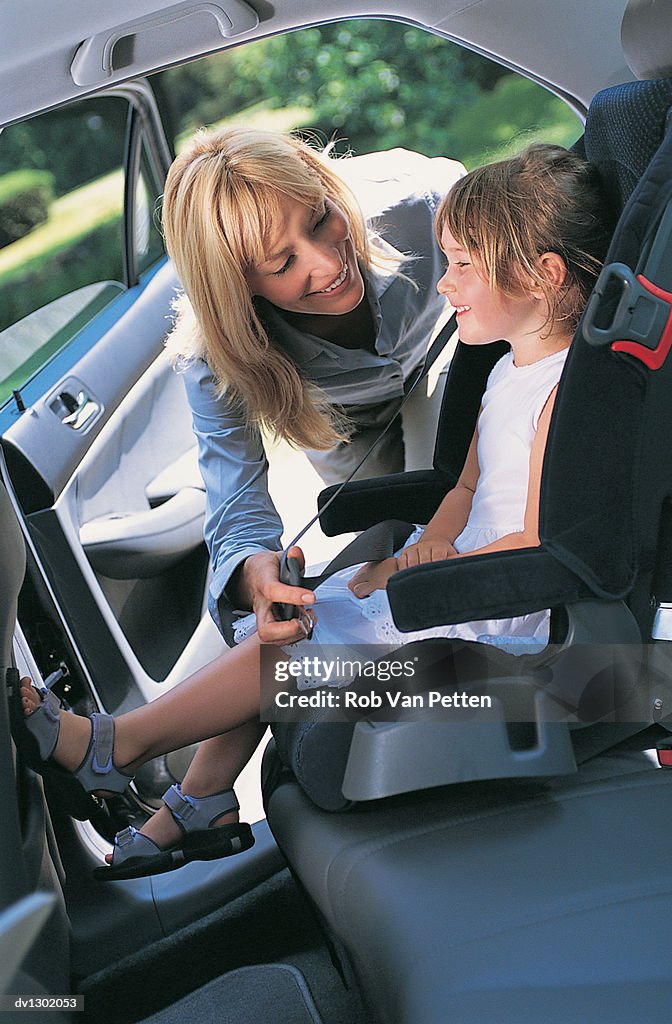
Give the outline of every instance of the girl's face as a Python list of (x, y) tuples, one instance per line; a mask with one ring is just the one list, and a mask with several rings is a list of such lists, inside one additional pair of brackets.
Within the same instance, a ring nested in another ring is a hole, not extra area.
[(350, 312), (359, 304), (364, 295), (364, 283), (358, 265), (351, 235), (350, 223), (342, 210), (329, 199), (316, 210), (286, 196), (282, 204), (279, 222), (271, 239), (265, 261), (247, 271), (246, 278), (252, 294), (261, 296), (283, 310), (299, 313), (337, 316)]
[(517, 340), (527, 339), (543, 326), (545, 318), (545, 304), (535, 289), (517, 296), (512, 297), (491, 289), (476, 259), (467, 252), (445, 227), (441, 236), (441, 247), (448, 260), (447, 269), (437, 285), (438, 292), (445, 297), (456, 310), (460, 340), (467, 344), (480, 345), (503, 339), (508, 341), (515, 347)]

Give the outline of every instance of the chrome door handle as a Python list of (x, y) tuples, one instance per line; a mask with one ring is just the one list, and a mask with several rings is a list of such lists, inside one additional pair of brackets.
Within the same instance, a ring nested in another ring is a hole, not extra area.
[(61, 418), (61, 422), (72, 429), (77, 430), (82, 429), (91, 418), (100, 411), (100, 405), (83, 390), (78, 392), (75, 400), (70, 396), (66, 397), (71, 400), (67, 401), (65, 395), (59, 396), (66, 406), (72, 410), (69, 413)]

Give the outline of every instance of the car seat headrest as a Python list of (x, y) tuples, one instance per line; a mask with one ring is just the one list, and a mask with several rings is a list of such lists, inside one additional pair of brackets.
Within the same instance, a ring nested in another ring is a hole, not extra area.
[(622, 19), (621, 34), (622, 47), (626, 61), (635, 76), (640, 79), (648, 79), (668, 77), (672, 76), (672, 6), (658, 0), (629, 0)]
[(666, 127), (672, 102), (672, 79), (664, 78), (626, 83), (603, 90), (594, 97), (588, 113), (582, 145), (583, 155), (598, 168), (615, 217), (620, 216), (630, 196), (643, 175), (666, 134)]

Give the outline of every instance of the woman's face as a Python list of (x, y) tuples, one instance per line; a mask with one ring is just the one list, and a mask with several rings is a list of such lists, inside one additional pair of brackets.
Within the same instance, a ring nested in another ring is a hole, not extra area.
[(329, 198), (317, 210), (286, 196), (282, 202), (279, 221), (270, 240), (265, 260), (247, 271), (246, 278), (252, 294), (261, 296), (283, 310), (298, 313), (336, 316), (351, 312), (364, 297), (364, 283), (357, 263), (349, 221), (343, 211)]

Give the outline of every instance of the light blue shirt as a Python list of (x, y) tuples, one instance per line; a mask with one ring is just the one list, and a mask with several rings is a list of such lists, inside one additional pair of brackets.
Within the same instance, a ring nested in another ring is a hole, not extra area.
[[(397, 258), (388, 269), (364, 275), (375, 324), (375, 352), (343, 348), (290, 326), (270, 304), (262, 300), (259, 309), (269, 334), (325, 393), (328, 400), (345, 406), (369, 405), (403, 396), (404, 383), (424, 357), (432, 331), (445, 303), (435, 290), (443, 271), (443, 258), (434, 235), (433, 221), (440, 199), (465, 171), (461, 164), (444, 158), (429, 158), (399, 148), (395, 150), (342, 160), (334, 165), (356, 194), (370, 229), (382, 239), (389, 254)], [(259, 430), (246, 424), (244, 417), (225, 396), (216, 398), (213, 376), (204, 360), (191, 363), (183, 373), (199, 449), (199, 463), (207, 495), (204, 535), (213, 566), (209, 606), (217, 622), (216, 601), (222, 595), (233, 572), (245, 558), (262, 550), (279, 551), (283, 525), (268, 492), (268, 466)], [(398, 266), (404, 276), (393, 273)]]

